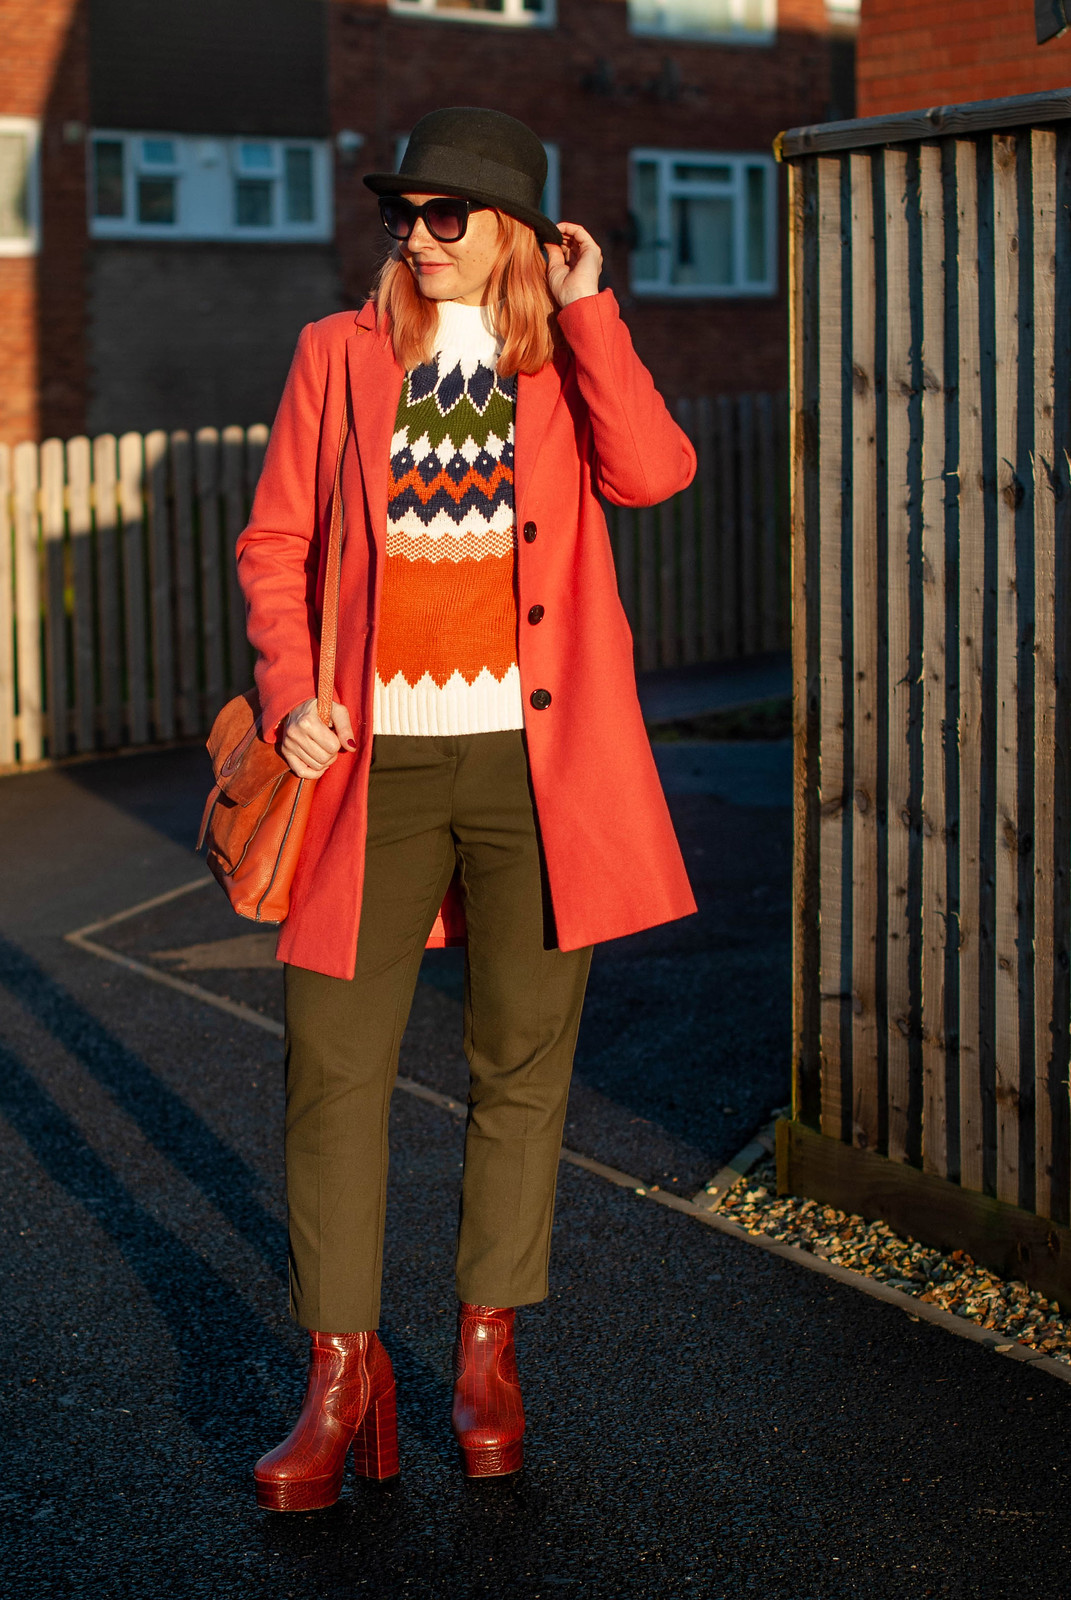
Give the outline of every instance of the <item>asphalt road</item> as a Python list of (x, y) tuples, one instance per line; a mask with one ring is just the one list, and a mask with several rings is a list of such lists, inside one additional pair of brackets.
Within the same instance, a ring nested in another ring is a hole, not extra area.
[[(304, 1339), (285, 1317), (279, 1044), (270, 1034), (65, 943), (63, 934), (192, 880), (203, 870), (189, 850), (205, 783), (201, 752), (176, 750), (0, 780), (4, 870), (0, 904), (0, 1221), (4, 1242), (0, 1591), (3, 1595), (341, 1600), (345, 1597), (587, 1596), (610, 1600), (944, 1596), (967, 1600), (1061, 1594), (1071, 1542), (1066, 1439), (1071, 1389), (568, 1166), (561, 1173), (552, 1298), (523, 1314), (519, 1345), (529, 1423), (526, 1472), (517, 1481), (472, 1487), (460, 1479), (449, 1429), (452, 1233), (462, 1130), (450, 1115), (401, 1093), (396, 1097), (383, 1333), (399, 1377), (404, 1477), (393, 1491), (348, 1482), (339, 1506), (326, 1513), (275, 1519), (255, 1509), (248, 1469), (290, 1426), (301, 1391)], [(574, 1149), (688, 1193), (732, 1154), (787, 1090), (789, 830), (784, 752), (676, 746), (661, 754), (702, 914), (597, 951), (566, 1137)], [(246, 933), (211, 888), (116, 924), (104, 937), (162, 971), (182, 966), (172, 952)], [(430, 1086), (463, 1091), (455, 957), (427, 958), (402, 1069)], [(198, 983), (275, 1015), (280, 1001), (276, 971), (215, 966), (189, 973)]]

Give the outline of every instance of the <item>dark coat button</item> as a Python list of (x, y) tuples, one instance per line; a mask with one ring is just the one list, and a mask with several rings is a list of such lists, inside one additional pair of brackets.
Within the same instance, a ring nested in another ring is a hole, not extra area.
[(530, 697), (530, 702), (533, 707), (538, 710), (543, 710), (549, 707), (552, 701), (552, 695), (548, 690), (540, 688), (534, 691)]
[(543, 618), (545, 613), (543, 605), (535, 605), (530, 608), (527, 618), (528, 622), (533, 625), (538, 624)]
[(526, 542), (530, 543), (535, 541), (537, 534), (537, 525), (531, 521), (527, 521), (523, 527), (523, 536)]

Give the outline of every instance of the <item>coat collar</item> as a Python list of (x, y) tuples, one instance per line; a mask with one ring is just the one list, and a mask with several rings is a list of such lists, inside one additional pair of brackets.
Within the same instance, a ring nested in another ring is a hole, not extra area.
[(547, 433), (549, 421), (562, 393), (562, 372), (557, 359), (534, 374), (519, 374), (515, 437), (515, 507), (518, 526), (523, 519), (539, 453)]
[[(377, 326), (374, 304), (370, 300), (355, 318), (355, 332), (347, 339), (347, 368), (355, 438), (374, 536), (382, 549), (385, 545), (390, 446), (405, 372), (395, 359), (388, 333)], [(554, 361), (533, 375), (519, 374), (515, 438), (515, 505), (517, 521), (521, 521), (539, 455), (552, 414), (561, 397), (566, 353), (559, 352)]]
[(395, 359), (389, 338), (377, 328), (374, 305), (369, 301), (355, 320), (357, 329), (347, 340), (347, 367), (353, 428), (373, 533), (379, 548), (385, 548), (390, 447), (404, 378), (403, 370)]

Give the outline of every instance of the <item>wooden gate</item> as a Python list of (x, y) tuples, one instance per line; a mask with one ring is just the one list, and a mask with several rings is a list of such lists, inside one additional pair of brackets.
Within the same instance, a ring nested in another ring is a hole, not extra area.
[(792, 276), (793, 590), (796, 721), (796, 832), (793, 1120), (781, 1129), (780, 1185), (893, 1223), (938, 1246), (966, 1248), (987, 1264), (1063, 1295), (1071, 1291), (1071, 1123), (1068, 1082), (1071, 1011), (1071, 245), (1071, 91), (790, 131), (779, 143), (790, 170)]

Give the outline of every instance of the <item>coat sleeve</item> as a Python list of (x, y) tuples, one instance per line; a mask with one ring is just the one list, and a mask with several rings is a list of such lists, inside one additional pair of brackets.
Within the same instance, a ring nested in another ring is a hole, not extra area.
[(279, 724), (294, 706), (316, 695), (316, 661), (314, 637), (319, 536), (316, 487), (326, 377), (313, 324), (308, 324), (300, 336), (272, 430), (247, 527), (240, 534), (236, 549), (239, 583), (247, 603), (247, 635), (257, 654), (255, 677), (263, 712), (262, 728), (265, 739), (273, 741)]
[(696, 456), (689, 439), (672, 419), (648, 371), (637, 356), (612, 291), (606, 290), (565, 305), (559, 313), (559, 327), (573, 354), (578, 384), (590, 414), (596, 457), (596, 487), (612, 503), (628, 506), (654, 505), (689, 485), (696, 469)]

